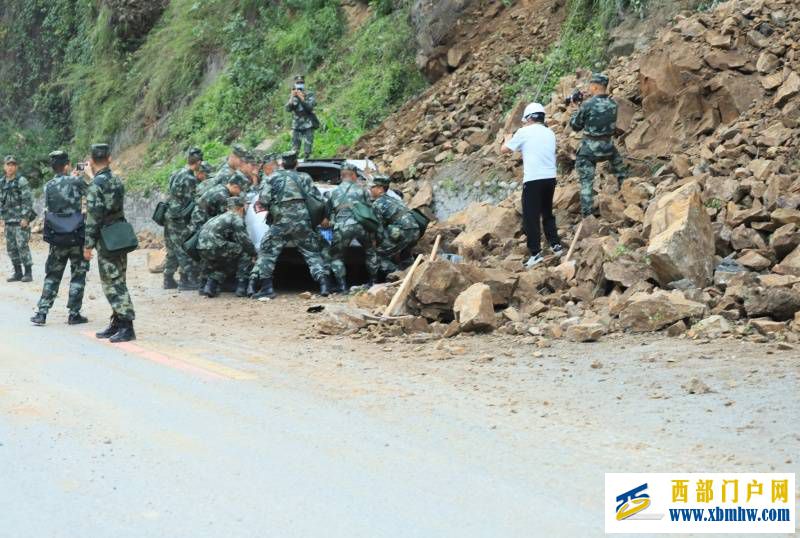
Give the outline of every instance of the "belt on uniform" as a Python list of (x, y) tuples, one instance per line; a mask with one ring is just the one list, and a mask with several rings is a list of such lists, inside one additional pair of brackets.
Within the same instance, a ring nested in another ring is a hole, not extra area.
[(584, 138), (585, 138), (593, 140), (609, 140), (611, 139), (611, 135), (594, 135), (584, 134)]
[(5, 225), (9, 227), (14, 226), (20, 226), (20, 222), (6, 222)]

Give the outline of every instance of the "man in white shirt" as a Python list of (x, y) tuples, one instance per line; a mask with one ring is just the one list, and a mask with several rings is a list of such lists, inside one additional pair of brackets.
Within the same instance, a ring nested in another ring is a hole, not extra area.
[(540, 103), (531, 103), (524, 110), (522, 121), (523, 126), (512, 136), (507, 133), (505, 142), (501, 149), (502, 153), (521, 152), (524, 172), (522, 197), (523, 219), (523, 226), (531, 256), (524, 264), (528, 269), (543, 261), (540, 239), (540, 221), (543, 226), (545, 235), (554, 254), (561, 255), (563, 250), (557, 230), (555, 218), (552, 209), (553, 196), (556, 184), (556, 136), (545, 124), (545, 110)]

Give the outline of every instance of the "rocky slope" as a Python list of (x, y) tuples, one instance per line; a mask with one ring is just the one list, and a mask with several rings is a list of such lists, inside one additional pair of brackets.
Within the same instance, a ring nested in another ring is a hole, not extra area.
[[(562, 80), (549, 105), (550, 123), (561, 139), (560, 160), (565, 171), (555, 198), (563, 234), (577, 246), (569, 263), (554, 259), (528, 272), (520, 269), (525, 253), (516, 192), (500, 205), (477, 204), (430, 228), (419, 250), (428, 250), (435, 235), (442, 234), (444, 250), (461, 254), (466, 263), (425, 262), (415, 275), (406, 310), (425, 321), (412, 327), (454, 334), (460, 330), (496, 328), (508, 332), (591, 340), (613, 331), (666, 331), (670, 334), (697, 337), (739, 336), (757, 340), (776, 338), (797, 342), (800, 329), (800, 94), (800, 6), (789, 0), (731, 0), (710, 12), (679, 15), (645, 51), (614, 60), (609, 69), (620, 111), (620, 145), (629, 157), (634, 175), (619, 189), (612, 177), (599, 173), (596, 185), (600, 217), (583, 220), (578, 238), (578, 188), (574, 172), (569, 173), (580, 138), (566, 126), (571, 111), (562, 106), (562, 97), (576, 86), (576, 76)], [(429, 182), (440, 163), (462, 159), (486, 170), (498, 169), (518, 178), (519, 162), (494, 156), (503, 131), (513, 126), (518, 110), (505, 118), (498, 112), (497, 85), (502, 78), (503, 58), (491, 55), (492, 45), (511, 48), (501, 31), (485, 48), (470, 52), (473, 58), (361, 143), (362, 151), (378, 157), (395, 177), (416, 178), (405, 185), (416, 206), (435, 206), (436, 191)], [(355, 299), (357, 306), (375, 308), (386, 302), (387, 291), (377, 289)], [(509, 9), (500, 16), (513, 20), (523, 16)], [(550, 24), (542, 17), (539, 32), (547, 32)], [(473, 287), (481, 283), (488, 285), (490, 293)]]

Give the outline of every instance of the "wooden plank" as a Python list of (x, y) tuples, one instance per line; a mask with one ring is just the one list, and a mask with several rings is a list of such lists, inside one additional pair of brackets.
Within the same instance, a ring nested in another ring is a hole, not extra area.
[(440, 244), (441, 240), (441, 234), (437, 235), (437, 236), (433, 245), (433, 247), (429, 260), (431, 262), (435, 261), (437, 257)]
[(407, 273), (402, 283), (384, 312), (383, 317), (390, 317), (397, 308), (399, 304), (405, 300), (410, 291), (412, 278), (417, 268), (422, 262), (424, 259), (424, 255), (419, 255)]
[(570, 260), (574, 250), (577, 242), (580, 236), (584, 222), (581, 220), (571, 243), (570, 247), (564, 260), (562, 263), (566, 264)]

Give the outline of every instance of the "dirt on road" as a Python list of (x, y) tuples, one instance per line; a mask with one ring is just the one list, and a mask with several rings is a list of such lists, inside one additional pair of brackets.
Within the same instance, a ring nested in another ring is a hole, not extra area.
[[(180, 293), (161, 289), (161, 276), (146, 271), (146, 250), (130, 255), (129, 282), (137, 314), (137, 346), (166, 365), (212, 375), (262, 381), (265, 386), (283, 385), (306, 390), (405, 422), (422, 413), (470, 423), (471, 427), (496, 431), (507, 443), (508, 450), (527, 451), (546, 438), (548, 446), (566, 445), (579, 449), (603, 471), (706, 470), (796, 471), (800, 440), (796, 425), (800, 416), (800, 350), (785, 344), (752, 344), (732, 339), (690, 341), (653, 335), (609, 337), (598, 343), (578, 344), (556, 341), (546, 347), (534, 345), (533, 338), (499, 335), (461, 335), (446, 340), (429, 334), (372, 340), (356, 337), (324, 337), (313, 330), (314, 315), (306, 312), (310, 305), (344, 302), (345, 298), (301, 298), (296, 291), (284, 292), (274, 301), (265, 302), (237, 299), (228, 293), (212, 301), (192, 292)], [(32, 312), (41, 289), (44, 245), (35, 245), (35, 283), (2, 285), (5, 299), (30, 305)], [(93, 261), (84, 307), (92, 331), (102, 327), (109, 313)], [(64, 323), (65, 283), (47, 324)], [(31, 315), (20, 308), (20, 316)], [(503, 454), (486, 454), (499, 459)]]

